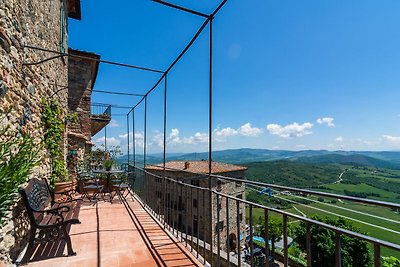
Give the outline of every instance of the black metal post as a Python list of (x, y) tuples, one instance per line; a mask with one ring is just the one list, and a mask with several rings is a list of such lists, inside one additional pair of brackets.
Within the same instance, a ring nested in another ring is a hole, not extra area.
[(311, 245), (311, 234), (310, 223), (308, 222), (306, 222), (306, 241), (307, 259), (307, 267), (311, 267), (312, 265)]
[(200, 234), (199, 230), (200, 220), (200, 190), (198, 187), (197, 189), (197, 221), (196, 237), (197, 243), (197, 259), (199, 256), (199, 238)]
[(107, 150), (107, 126), (105, 126), (104, 131), (105, 131), (104, 144), (105, 148), (104, 149), (105, 153)]
[(128, 168), (129, 170), (130, 158), (130, 144), (129, 140), (130, 142), (129, 133), (129, 112), (127, 115), (127, 148), (128, 160), (127, 158), (128, 162)]
[(203, 253), (204, 259), (204, 265), (206, 262), (206, 241), (207, 234), (206, 230), (207, 226), (206, 219), (206, 192), (207, 191), (203, 190), (203, 249), (204, 255)]
[(220, 256), (221, 258), (220, 251), (220, 233), (221, 229), (220, 220), (220, 212), (222, 203), (218, 194), (216, 194), (217, 200), (217, 235), (217, 266), (220, 267)]
[(283, 237), (284, 255), (284, 266), (287, 267), (288, 265), (288, 227), (288, 218), (286, 214), (284, 214), (283, 217)]
[(144, 155), (143, 164), (143, 168), (145, 171), (146, 167), (146, 161), (147, 143), (147, 95), (145, 96), (144, 109), (144, 146), (143, 151)]
[(191, 235), (191, 252), (193, 252), (193, 246), (194, 248), (193, 239), (194, 232), (193, 217), (193, 189), (194, 188), (190, 187), (190, 198), (189, 196), (190, 202), (190, 207), (191, 205), (190, 214), (190, 222), (191, 226), (190, 230), (191, 229), (190, 233)]
[(212, 215), (213, 210), (212, 207), (212, 190), (211, 192), (212, 184), (212, 128), (212, 105), (213, 95), (212, 70), (213, 56), (212, 52), (213, 48), (212, 37), (212, 24), (213, 18), (211, 17), (209, 21), (210, 30), (209, 35), (209, 177), (208, 181), (209, 195), (209, 209), (210, 215), (209, 226), (210, 232), (209, 230), (210, 252), (210, 263), (213, 264), (213, 232), (212, 228), (213, 224)]
[(133, 139), (133, 157), (134, 167), (136, 167), (136, 149), (135, 132), (135, 111), (136, 110), (132, 109), (132, 127), (133, 137), (132, 135)]
[(341, 246), (340, 233), (336, 232), (335, 239), (335, 265), (336, 267), (340, 267), (342, 266), (341, 257)]
[(241, 253), (240, 236), (240, 220), (239, 216), (240, 212), (240, 204), (239, 200), (236, 200), (236, 219), (237, 237), (237, 251), (238, 263), (238, 267), (241, 267)]
[[(163, 182), (165, 190), (166, 188), (166, 180), (165, 182), (166, 176), (166, 168), (165, 170), (166, 164), (166, 137), (167, 117), (167, 74), (165, 74), (164, 79), (164, 112), (163, 117), (164, 115), (163, 128)], [(164, 196), (164, 229), (165, 227), (165, 216), (166, 212), (165, 207), (165, 193)], [(165, 192), (167, 192), (166, 189)]]
[(229, 200), (230, 199), (226, 198), (226, 222), (227, 220), (226, 227), (226, 241), (227, 255), (227, 266), (230, 267), (230, 253), (231, 249), (229, 241), (229, 208)]
[(250, 234), (250, 263), (251, 267), (255, 266), (254, 265), (254, 257), (253, 253), (254, 249), (253, 242), (253, 207), (250, 203), (249, 212), (249, 216)]
[(380, 245), (375, 243), (374, 246), (374, 267), (380, 267), (381, 265), (381, 260)]
[(270, 255), (269, 248), (269, 235), (268, 231), (269, 227), (269, 217), (268, 210), (266, 209), (264, 209), (264, 232), (265, 246), (266, 264), (264, 264), (268, 267), (270, 266), (269, 261), (269, 253)]

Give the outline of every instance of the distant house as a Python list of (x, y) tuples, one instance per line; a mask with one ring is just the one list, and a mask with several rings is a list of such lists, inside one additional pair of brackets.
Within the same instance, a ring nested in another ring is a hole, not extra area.
[[(153, 179), (147, 176), (146, 183), (146, 188), (150, 188), (153, 196), (149, 199), (154, 199), (153, 208), (161, 207), (159, 211), (162, 215), (165, 209), (170, 210), (165, 214), (166, 220), (177, 227), (181, 231), (204, 240), (204, 235), (209, 236), (209, 231), (210, 213), (212, 217), (211, 220), (213, 241), (216, 245), (217, 239), (217, 231), (220, 231), (221, 248), (225, 250), (235, 250), (237, 242), (237, 229), (236, 225), (237, 212), (236, 201), (232, 200), (228, 200), (229, 208), (229, 228), (227, 232), (226, 198), (220, 197), (220, 206), (217, 205), (217, 195), (213, 194), (212, 201), (212, 212), (202, 212), (209, 209), (209, 194), (194, 188), (182, 187), (182, 190), (176, 190), (177, 184), (167, 180), (166, 185), (163, 187), (161, 179)], [(175, 161), (167, 162), (165, 176), (169, 178), (199, 187), (208, 188), (209, 184), (208, 174), (209, 172), (209, 161)], [(243, 182), (233, 182), (220, 179), (212, 179), (211, 188), (216, 191), (242, 199), (246, 198), (245, 197), (244, 191), (245, 187)], [(240, 179), (244, 179), (244, 171), (248, 168), (244, 167), (217, 162), (212, 162), (212, 174)], [(245, 205), (240, 202), (239, 207), (240, 232), (243, 233), (245, 226)], [(147, 166), (146, 170), (151, 173), (158, 176), (163, 176), (163, 164)], [(219, 222), (217, 219), (217, 212), (219, 209)]]

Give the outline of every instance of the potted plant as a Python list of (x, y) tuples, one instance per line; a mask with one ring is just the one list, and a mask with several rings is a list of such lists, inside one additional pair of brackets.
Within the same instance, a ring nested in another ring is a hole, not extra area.
[(114, 163), (112, 159), (108, 159), (103, 162), (103, 167), (108, 171), (110, 171)]

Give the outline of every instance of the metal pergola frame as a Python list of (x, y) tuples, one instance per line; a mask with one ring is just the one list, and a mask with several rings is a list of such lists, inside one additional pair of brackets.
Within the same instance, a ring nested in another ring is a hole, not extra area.
[[(208, 24), (209, 26), (209, 77), (208, 130), (209, 139), (208, 154), (208, 179), (209, 199), (210, 211), (212, 206), (211, 192), (212, 180), (212, 151), (213, 99), (213, 20), (222, 7), (226, 4), (227, 0), (223, 0), (211, 14), (206, 14), (181, 6), (170, 3), (160, 0), (152, 0), (152, 1), (183, 12), (189, 13), (196, 16), (205, 18), (205, 20), (192, 38), (181, 52), (164, 72), (156, 69), (145, 67), (110, 61), (77, 55), (70, 54), (28, 45), (23, 46), (26, 48), (55, 54), (54, 56), (35, 62), (24, 62), (22, 66), (28, 66), (41, 64), (58, 58), (69, 57), (88, 60), (108, 64), (161, 74), (161, 76), (153, 86), (144, 94), (140, 94), (120, 92), (115, 92), (100, 90), (92, 90), (95, 92), (101, 93), (137, 96), (142, 97), (129, 111), (126, 115), (127, 131), (127, 142), (128, 164), (130, 164), (130, 136), (129, 132), (130, 126), (129, 116), (132, 112), (132, 127), (133, 149), (133, 164), (136, 168), (135, 117), (135, 109), (144, 101), (144, 136), (143, 159), (143, 166), (146, 167), (147, 145), (147, 97), (163, 80), (164, 84), (164, 98), (163, 121), (163, 175), (164, 181), (166, 176), (166, 146), (167, 108), (167, 81), (168, 73), (191, 47)], [(212, 244), (212, 220), (209, 220), (210, 234), (209, 236), (210, 244)], [(220, 242), (218, 237), (218, 248)], [(212, 254), (211, 261), (212, 263)], [(105, 138), (106, 141), (106, 133)]]

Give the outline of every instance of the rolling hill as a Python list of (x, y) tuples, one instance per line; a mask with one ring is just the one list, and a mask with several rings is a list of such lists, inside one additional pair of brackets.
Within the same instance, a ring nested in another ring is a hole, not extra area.
[[(257, 149), (242, 148), (240, 149), (232, 149), (213, 152), (213, 160), (233, 164), (244, 164), (252, 162), (260, 162), (280, 160), (288, 160), (308, 163), (323, 164), (333, 163), (344, 164), (349, 164), (374, 167), (379, 167), (400, 169), (400, 152), (390, 151), (339, 151), (317, 150), (305, 150), (299, 151), (279, 150)], [(190, 153), (186, 154), (180, 153), (167, 153), (166, 157), (167, 161), (182, 160), (197, 160), (208, 159), (208, 152), (201, 152), (199, 153)], [(159, 153), (157, 154), (149, 154), (146, 158), (147, 162), (151, 164), (163, 162), (163, 155)], [(120, 162), (127, 162), (127, 154), (119, 158)], [(143, 162), (143, 155), (136, 155), (137, 162)], [(133, 156), (130, 157), (132, 161)]]

